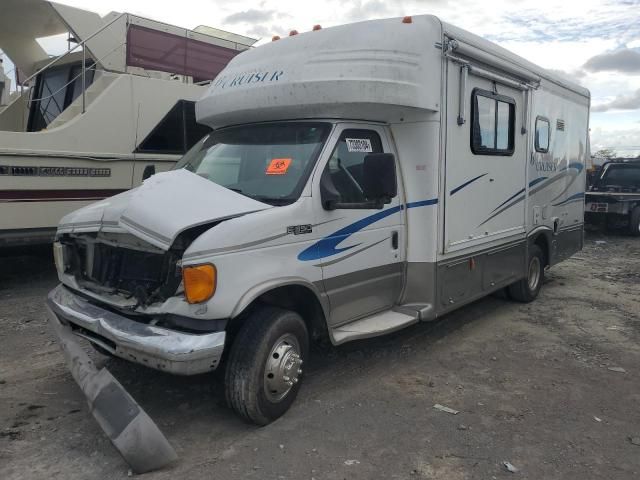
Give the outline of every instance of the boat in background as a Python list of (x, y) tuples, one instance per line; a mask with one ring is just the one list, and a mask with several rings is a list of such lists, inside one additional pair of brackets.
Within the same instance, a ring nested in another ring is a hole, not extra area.
[(3, 61), (2, 55), (0, 53), (0, 114), (10, 102), (11, 96), (11, 79), (6, 74), (4, 70)]
[[(51, 242), (61, 216), (90, 203), (130, 189), (154, 173), (169, 170), (180, 157), (210, 129), (195, 122), (195, 104), (209, 84), (234, 56), (252, 46), (254, 39), (204, 26), (189, 30), (127, 13), (112, 12), (102, 17), (96, 13), (42, 0), (3, 0), (0, 22), (0, 48), (15, 66), (17, 92), (9, 96), (10, 83), (4, 74), (0, 75), (5, 106), (0, 106), (0, 247)], [(42, 46), (42, 40), (57, 35), (66, 35), (67, 52), (51, 58)]]

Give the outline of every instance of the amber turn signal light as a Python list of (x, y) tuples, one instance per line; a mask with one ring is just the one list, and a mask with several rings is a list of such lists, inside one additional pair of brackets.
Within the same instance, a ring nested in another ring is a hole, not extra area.
[(187, 302), (191, 304), (204, 302), (212, 297), (216, 290), (217, 278), (217, 272), (215, 266), (208, 264), (202, 264), (204, 265), (187, 266), (183, 268), (182, 272), (185, 295)]

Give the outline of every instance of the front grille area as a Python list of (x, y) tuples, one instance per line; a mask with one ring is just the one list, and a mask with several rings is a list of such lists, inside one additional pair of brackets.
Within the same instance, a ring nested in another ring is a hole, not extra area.
[(172, 252), (154, 253), (92, 241), (84, 241), (77, 239), (67, 246), (71, 248), (72, 254), (71, 268), (76, 278), (82, 285), (91, 290), (105, 291), (115, 294), (122, 294), (130, 298), (135, 298), (139, 305), (147, 305), (154, 302), (163, 300), (174, 294), (181, 280), (181, 273), (176, 264), (177, 258)]

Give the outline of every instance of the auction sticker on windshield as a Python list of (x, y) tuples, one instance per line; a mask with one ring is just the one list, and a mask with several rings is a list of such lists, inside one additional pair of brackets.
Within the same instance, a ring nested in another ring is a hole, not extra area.
[(292, 161), (292, 158), (275, 158), (277, 159), (272, 159), (266, 170), (266, 175), (281, 175), (286, 174), (289, 167)]
[(363, 139), (345, 138), (346, 141), (348, 152), (355, 152), (372, 153), (373, 151), (371, 141), (370, 139)]

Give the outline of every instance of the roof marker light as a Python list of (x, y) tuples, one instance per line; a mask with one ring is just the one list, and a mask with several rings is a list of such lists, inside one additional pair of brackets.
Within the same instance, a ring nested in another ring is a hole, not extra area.
[(402, 23), (408, 24), (412, 23), (412, 17), (410, 16), (405, 16), (402, 21)]
[(321, 25), (317, 24), (315, 25), (314, 25), (312, 29), (313, 31), (317, 31), (322, 29)]
[(289, 36), (293, 36), (298, 35), (298, 31), (294, 29), (295, 30), (291, 30), (289, 34)]
[(272, 37), (272, 41), (275, 41), (280, 40), (281, 37), (277, 35), (275, 35)]

